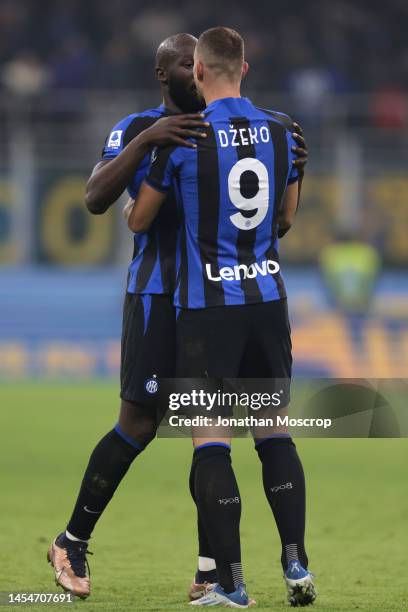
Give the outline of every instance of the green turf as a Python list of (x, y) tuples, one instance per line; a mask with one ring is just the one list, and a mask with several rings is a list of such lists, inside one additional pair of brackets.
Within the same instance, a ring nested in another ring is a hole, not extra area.
[[(369, 612), (388, 612), (408, 609), (408, 595), (406, 566), (408, 503), (406, 475), (408, 440), (322, 440), (304, 439), (297, 442), (308, 479), (308, 516), (307, 547), (319, 594), (314, 610), (321, 612), (363, 610)], [(89, 453), (100, 436), (110, 428), (116, 417), (117, 389), (112, 384), (50, 385), (40, 384), (4, 385), (0, 388), (0, 460), (1, 466), (0, 591), (56, 591), (45, 556), (48, 543), (63, 527), (69, 515)], [(156, 440), (147, 452), (138, 459), (97, 528), (90, 548), (96, 554), (91, 558), (93, 594), (91, 598), (74, 606), (84, 612), (104, 610), (188, 610), (184, 597), (195, 566), (196, 543), (194, 510), (187, 488), (191, 449), (188, 439)], [(234, 441), (234, 462), (243, 500), (242, 536), (243, 558), (249, 592), (258, 602), (257, 610), (287, 610), (279, 560), (280, 549), (275, 527), (262, 491), (258, 460), (248, 439)], [(25, 606), (32, 610), (46, 610), (51, 606)]]

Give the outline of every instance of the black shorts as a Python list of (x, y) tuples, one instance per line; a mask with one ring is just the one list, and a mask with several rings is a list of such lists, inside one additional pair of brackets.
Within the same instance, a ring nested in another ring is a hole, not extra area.
[(124, 301), (121, 352), (121, 398), (138, 404), (152, 406), (157, 400), (155, 381), (161, 378), (171, 378), (175, 376), (176, 349), (176, 315), (171, 296), (163, 295), (144, 295), (127, 293)]
[(268, 389), (271, 393), (283, 391), (286, 406), (289, 401), (290, 382), (292, 371), (292, 354), (291, 333), (286, 299), (267, 302), (247, 305), (214, 307), (203, 309), (182, 309), (178, 317), (177, 324), (177, 377), (192, 378), (231, 379), (239, 385), (242, 391), (255, 391), (262, 381), (252, 383), (247, 379), (263, 379), (262, 390)]

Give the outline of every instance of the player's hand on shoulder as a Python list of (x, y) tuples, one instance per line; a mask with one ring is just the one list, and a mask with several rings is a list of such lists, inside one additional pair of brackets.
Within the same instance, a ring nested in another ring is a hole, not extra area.
[(297, 159), (293, 160), (293, 164), (300, 172), (304, 171), (304, 168), (308, 160), (308, 149), (301, 126), (295, 122), (292, 123), (293, 134), (293, 138), (297, 144), (292, 147), (292, 151), (297, 155)]
[(151, 146), (162, 146), (171, 145), (186, 146), (194, 149), (197, 145), (189, 139), (205, 138), (206, 134), (203, 130), (210, 125), (204, 119), (204, 115), (199, 113), (193, 114), (173, 115), (161, 118), (150, 127), (143, 132), (143, 136)]

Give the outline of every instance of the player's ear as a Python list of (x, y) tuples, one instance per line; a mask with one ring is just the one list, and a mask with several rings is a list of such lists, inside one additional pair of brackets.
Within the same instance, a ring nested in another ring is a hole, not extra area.
[(202, 62), (200, 60), (196, 60), (195, 67), (195, 76), (198, 81), (203, 81), (204, 75), (204, 66)]
[(156, 77), (159, 82), (163, 84), (167, 84), (168, 80), (167, 77), (167, 73), (165, 69), (159, 66), (156, 66), (155, 71)]
[(248, 62), (244, 61), (242, 69), (242, 78), (245, 78), (249, 70), (249, 66)]

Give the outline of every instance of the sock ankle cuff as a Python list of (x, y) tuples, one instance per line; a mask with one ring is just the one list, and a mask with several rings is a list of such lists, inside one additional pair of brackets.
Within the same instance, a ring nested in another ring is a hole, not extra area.
[(63, 531), (63, 534), (69, 541), (73, 542), (77, 542), (88, 543), (89, 539), (82, 539), (76, 536), (71, 533), (66, 529), (64, 533)]
[(199, 555), (198, 560), (198, 571), (203, 572), (209, 572), (215, 570), (216, 570), (216, 564), (214, 559), (213, 558)]

